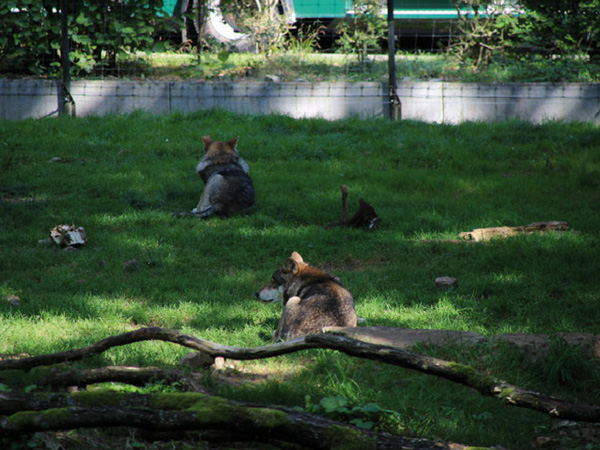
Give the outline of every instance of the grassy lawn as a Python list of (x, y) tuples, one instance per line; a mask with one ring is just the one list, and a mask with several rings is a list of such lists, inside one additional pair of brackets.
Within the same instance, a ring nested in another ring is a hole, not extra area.
[[(83, 346), (108, 336), (143, 326), (169, 327), (225, 344), (243, 346), (265, 345), (277, 323), (280, 307), (259, 302), (253, 295), (294, 249), (306, 260), (339, 276), (355, 296), (358, 314), (368, 325), (474, 331), (482, 334), (579, 332), (600, 333), (600, 128), (590, 124), (467, 123), (457, 126), (378, 120), (297, 120), (279, 116), (245, 116), (213, 111), (163, 116), (145, 114), (0, 122), (0, 354), (39, 354)], [(207, 373), (206, 383), (214, 393), (233, 398), (308, 408), (325, 397), (340, 395), (356, 406), (374, 402), (388, 411), (377, 419), (379, 429), (416, 436), (427, 436), (475, 445), (525, 449), (536, 437), (554, 433), (555, 422), (541, 414), (509, 407), (446, 381), (325, 351), (310, 351), (266, 361), (237, 363), (233, 385)], [(584, 402), (600, 404), (600, 378), (597, 363), (557, 343), (553, 357), (534, 360), (509, 347), (421, 349), (438, 356), (470, 364), (517, 385)], [(222, 219), (172, 218), (173, 211), (192, 210), (203, 188), (193, 169), (201, 156), (201, 136), (207, 134), (217, 140), (241, 136), (237, 148), (250, 166), (258, 201), (252, 215)], [(133, 365), (175, 367), (186, 350), (168, 343), (141, 343), (118, 348), (78, 364), (82, 366)], [(568, 221), (571, 232), (521, 236), (484, 244), (443, 242), (475, 227), (514, 226), (549, 220)], [(382, 220), (379, 232), (322, 228), (340, 218), (340, 184), (348, 185), (351, 215), (362, 197), (374, 206)], [(80, 251), (61, 251), (45, 241), (51, 228), (63, 223), (85, 226), (89, 243)], [(459, 286), (446, 292), (435, 289), (434, 278), (446, 275), (458, 278)], [(23, 374), (0, 374), (6, 389), (24, 389)], [(48, 162), (58, 156), (64, 162)]]

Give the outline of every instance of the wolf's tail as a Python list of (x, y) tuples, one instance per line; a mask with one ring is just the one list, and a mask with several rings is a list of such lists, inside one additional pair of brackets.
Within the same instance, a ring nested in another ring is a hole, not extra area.
[(202, 217), (200, 218), (206, 217), (212, 214), (212, 206), (204, 210), (200, 211), (199, 211), (195, 209), (189, 212), (185, 211), (175, 212), (171, 214), (175, 217), (180, 217), (189, 216)]
[(199, 217), (206, 217), (212, 214), (212, 211), (213, 207), (211, 204), (211, 206), (203, 210), (198, 210), (195, 208), (192, 210), (190, 214)]

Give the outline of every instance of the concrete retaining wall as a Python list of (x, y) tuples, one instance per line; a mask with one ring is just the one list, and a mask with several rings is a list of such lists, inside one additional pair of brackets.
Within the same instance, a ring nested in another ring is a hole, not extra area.
[(517, 118), (537, 123), (549, 120), (579, 121), (600, 123), (600, 83), (577, 83), (563, 84), (541, 83), (488, 83), (484, 84), (474, 83), (440, 83), (412, 83), (404, 84), (399, 87), (399, 95), (403, 104), (403, 117), (439, 123), (457, 123), (465, 121), (493, 121)]
[[(252, 114), (280, 113), (295, 117), (317, 117), (335, 119), (352, 116), (367, 117), (386, 117), (388, 113), (387, 85), (383, 83), (292, 83), (216, 82), (90, 81), (72, 81), (71, 94), (75, 101), (77, 116), (127, 113), (136, 110), (145, 110), (157, 113), (184, 112), (216, 108)], [(492, 121), (516, 118), (537, 122), (547, 120), (592, 121), (600, 124), (600, 84), (498, 83), (481, 84), (434, 82), (408, 82), (400, 84), (398, 92), (402, 103), (402, 118), (441, 123), (457, 123), (465, 121)], [(59, 83), (51, 80), (22, 80), (0, 79), (0, 119), (38, 118), (57, 114), (59, 101)]]

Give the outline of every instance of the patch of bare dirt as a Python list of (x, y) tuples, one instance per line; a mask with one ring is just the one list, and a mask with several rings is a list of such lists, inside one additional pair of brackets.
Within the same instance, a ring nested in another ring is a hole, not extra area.
[(217, 358), (215, 362), (213, 375), (217, 381), (238, 386), (246, 383), (255, 384), (261, 384), (273, 380), (284, 382), (296, 376), (302, 371), (311, 366), (314, 362), (311, 358), (306, 358), (299, 360), (295, 360), (293, 365), (270, 362), (267, 364), (263, 364), (252, 361), (241, 361), (225, 360)]

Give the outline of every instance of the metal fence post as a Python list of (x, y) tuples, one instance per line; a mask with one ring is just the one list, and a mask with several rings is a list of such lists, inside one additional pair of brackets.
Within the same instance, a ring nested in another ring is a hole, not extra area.
[(68, 0), (62, 0), (61, 5), (61, 30), (62, 36), (61, 57), (62, 81), (60, 89), (58, 110), (60, 115), (68, 115), (75, 116), (75, 103), (70, 92), (70, 54), (68, 28)]
[(389, 91), (389, 113), (390, 119), (395, 120), (401, 119), (401, 102), (397, 93), (396, 67), (395, 60), (395, 40), (394, 17), (394, 0), (387, 0), (388, 37), (388, 53)]

